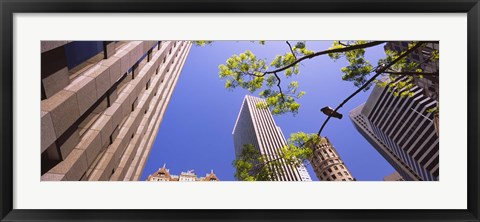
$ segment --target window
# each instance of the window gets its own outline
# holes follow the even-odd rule
[[[332,173],[332,170],[330,169],[328,169],[328,172]]]
[[[332,179],[336,179],[337,177],[335,175],[331,175]]]
[[[335,168],[333,169],[338,170],[338,167],[336,166],[333,167]]]
[[[347,171],[344,171],[344,173],[345,175],[349,175]]]
[[[146,90],[148,90],[151,82],[151,79],[149,79],[146,84]]]
[[[340,176],[343,176],[341,172],[336,173]]]
[[[69,70],[83,63],[87,60],[94,56],[103,51],[103,41],[74,41],[65,45],[65,53],[67,60],[67,65]]]

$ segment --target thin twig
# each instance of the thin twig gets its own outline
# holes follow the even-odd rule
[[[292,48],[292,47],[288,41],[286,41],[287,45],[288,45],[293,56],[294,56],[295,60],[297,60],[297,58]]]

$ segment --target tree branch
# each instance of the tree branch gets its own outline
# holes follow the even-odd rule
[[[278,73],[273,73],[277,79],[278,80],[277,85],[278,86],[282,101],[282,103],[285,102],[284,95],[282,91],[281,85],[279,84],[281,84],[281,80],[277,74]]]
[[[289,46],[290,50],[293,55],[295,59],[296,61],[297,59],[297,58],[292,48],[292,47],[288,41],[286,41],[287,45]]]
[[[372,82],[380,75],[385,72],[385,71],[396,63],[410,54],[418,48],[424,44],[429,42],[420,41],[422,42],[419,42],[414,46],[405,52],[388,64],[374,71],[377,73],[352,94],[348,97],[338,106],[335,109],[327,118],[322,125],[320,129],[317,134],[320,137],[322,131],[326,124],[329,120],[330,119],[332,114],[336,112],[340,108],[347,102],[357,94],[365,88]]]
[[[331,53],[336,53],[345,52],[349,51],[363,48],[367,48],[379,45],[385,43],[385,41],[375,41],[363,44],[359,44],[347,47],[341,48],[331,49],[318,52],[317,52],[313,54],[302,57],[298,59],[294,62],[288,65],[283,67],[276,70],[265,72],[265,74],[270,74],[280,72],[292,67],[302,61],[306,59],[310,59],[315,57],[318,56]]]

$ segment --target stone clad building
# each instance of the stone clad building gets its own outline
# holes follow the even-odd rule
[[[318,179],[322,181],[353,181],[355,180],[351,173],[342,160],[336,150],[331,143],[327,137],[322,137],[319,142],[313,147],[315,147],[312,160],[310,162],[316,174]]]
[[[87,180],[138,180],[140,176],[152,146],[167,106],[191,46],[189,41],[41,41],[41,181],[66,180],[70,181]]]
[[[188,172],[183,172],[182,171],[180,175],[176,175],[170,174],[170,170],[166,168],[165,163],[164,166],[154,173],[148,176],[147,180],[145,181],[171,181],[188,182],[205,181],[209,181],[213,182],[220,181],[216,175],[214,173],[212,169],[210,173],[207,173],[205,177],[197,177],[196,173],[192,170],[186,171]]]

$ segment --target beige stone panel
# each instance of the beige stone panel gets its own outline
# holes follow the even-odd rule
[[[130,57],[128,52],[124,52],[126,53],[120,57],[121,59],[121,73],[123,74],[127,73],[130,68],[131,68],[130,63]]]
[[[84,150],[74,149],[73,149],[69,156],[46,173],[61,174],[67,175],[66,176],[68,181],[69,180],[77,180],[86,172],[87,168],[86,158],[85,155]]]
[[[112,158],[112,161],[109,162],[108,165],[106,165],[102,173],[101,178],[105,178],[105,180],[110,180],[110,177],[113,175],[118,164],[118,161],[116,164]]]
[[[74,164],[66,175],[66,176],[68,179],[69,180],[78,181],[85,173],[88,168],[86,157],[85,153],[81,150],[74,149],[72,152],[72,153],[77,152],[79,153],[74,155],[79,155],[78,160]]]
[[[107,91],[111,86],[110,70],[108,67],[102,66],[97,64],[86,71],[84,75],[94,78],[95,78],[96,87],[97,91],[97,98],[99,98],[107,92]]]
[[[41,152],[45,151],[56,139],[56,136],[52,121],[50,114],[50,113],[43,111],[41,111]]]
[[[41,41],[41,53],[43,53],[50,50],[57,48],[66,44],[70,42],[71,41]]]
[[[114,140],[116,139],[118,135],[120,130],[119,126],[116,126],[116,128],[115,126],[111,135],[112,141],[116,141]]]
[[[113,174],[112,175],[109,179],[109,181],[119,181],[121,177],[123,170],[124,172],[123,167],[118,167],[115,169],[115,173]]]
[[[107,58],[109,58],[113,55],[115,54],[116,50],[115,46],[115,42],[111,41],[113,42],[108,43],[106,47],[106,50]]]
[[[127,83],[121,92],[120,94],[122,94],[122,93],[127,95],[129,95],[125,97],[130,97],[133,93],[135,86],[132,82],[137,81],[139,80],[133,79],[135,80],[131,80],[128,84]],[[122,102],[121,100],[118,102]],[[121,97],[120,95],[119,97]],[[125,101],[127,101],[126,99]]]
[[[113,158],[116,164],[117,167],[120,162],[120,160],[124,154],[125,149],[127,149],[127,145],[126,143],[122,143],[120,140],[116,140],[114,144],[112,144],[112,149],[108,151],[114,154]],[[131,139],[130,143],[137,141],[139,139],[134,137],[135,138]]]
[[[111,106],[104,111],[104,114],[112,117],[112,125],[114,128],[118,125],[119,125],[123,118],[123,115],[121,107],[119,103],[113,103]]]
[[[131,67],[136,63],[137,63],[141,56],[139,52],[140,51],[141,51],[143,46],[139,44],[141,44],[141,42],[135,41],[136,42],[132,42],[132,47],[133,47],[129,53],[128,52],[129,58],[129,67]]]
[[[131,127],[132,127],[135,132],[138,128],[138,126],[139,126],[142,119],[143,115],[139,116],[135,117],[134,121],[133,122]],[[143,112],[141,113],[143,114]],[[139,110],[140,112],[140,109]]]
[[[92,125],[91,129],[95,130],[100,131],[101,137],[102,147],[109,143],[110,141],[110,136],[113,130],[112,121],[112,117],[107,115],[101,115],[93,125]]]
[[[125,127],[125,123],[124,126],[122,126],[119,130],[119,134],[117,136],[117,140],[125,141],[124,140],[124,138],[126,143],[127,134],[128,135],[132,135],[130,134],[129,133],[129,127]]]
[[[153,58],[153,61],[152,68],[155,70],[153,71],[155,74],[157,67],[158,69],[161,62],[160,55],[162,54],[159,52],[157,52]]]
[[[155,78],[155,81],[152,81],[151,93],[154,94],[156,93],[154,92],[158,92],[159,87],[161,83],[159,78]]]
[[[66,179],[65,175],[63,174],[46,173],[45,174],[41,176],[41,181],[65,181]]]
[[[122,116],[121,114],[122,119],[129,115],[131,110],[131,105],[130,107],[129,103],[123,102],[124,103],[119,103],[115,102],[120,105],[120,111],[118,111],[122,113]]]
[[[88,130],[85,134],[82,139],[76,147],[76,149],[84,149],[86,153],[86,155],[87,165],[90,166],[95,160],[100,152],[102,148],[101,139],[101,135],[99,131],[95,130]]]
[[[55,94],[60,91],[65,87],[69,85],[70,81],[68,74],[68,70],[66,66],[58,71],[41,80],[43,84],[45,92],[46,97],[49,98],[53,96]]]
[[[79,130],[74,130],[72,134],[67,137],[69,138],[62,138],[67,136],[66,135],[62,135],[57,141],[57,148],[58,146],[62,157],[64,158],[68,156],[70,153],[75,147],[79,142],[80,140],[79,134]],[[61,140],[65,140],[66,141],[62,143],[64,144],[60,144]],[[68,134],[68,131],[72,130],[70,129],[64,134]]]
[[[55,131],[55,135],[61,135],[80,117],[77,100],[75,93],[64,90],[60,91],[52,97],[48,99],[41,101],[41,110],[45,111],[50,113]]]
[[[76,93],[79,109],[80,115],[82,114],[92,106],[96,101],[97,99],[95,78],[94,80],[92,77],[84,76],[79,76],[72,81],[70,85],[65,88],[65,90],[71,91]]]
[[[104,170],[103,169],[101,170],[96,169],[94,170],[93,170],[88,179],[90,181],[105,181],[107,180],[106,176],[103,175]]]
[[[152,49],[152,47],[158,42],[156,41],[144,41],[143,45],[144,45],[143,51],[144,53],[151,49]]]
[[[116,103],[119,105],[119,111],[121,114],[121,118],[123,122],[123,119],[127,117],[130,113],[131,109],[131,107],[130,107],[128,102],[125,101],[121,103],[115,102]]]
[[[110,71],[110,84],[112,85],[117,82],[120,78],[125,72],[122,72],[121,69],[121,60],[117,57],[111,57],[103,60],[98,63],[98,64],[105,67],[108,67]]]
[[[156,72],[156,68],[159,67],[154,64],[156,62],[152,62],[150,68],[149,66],[149,71],[147,73],[147,79],[152,78],[154,75],[155,77]]]
[[[100,160],[96,166],[95,169],[101,170],[105,170],[112,167],[114,165],[116,165],[113,158],[114,154],[113,153],[105,152]]]
[[[139,97],[141,92],[144,88],[144,85],[142,83],[141,79],[140,79],[137,84],[134,85],[132,93],[132,98],[134,98]],[[133,101],[134,100],[130,101],[133,102]]]
[[[117,100],[118,96],[118,91],[116,90],[114,90],[110,93],[109,93],[108,97],[110,101],[110,104],[112,104]]]

